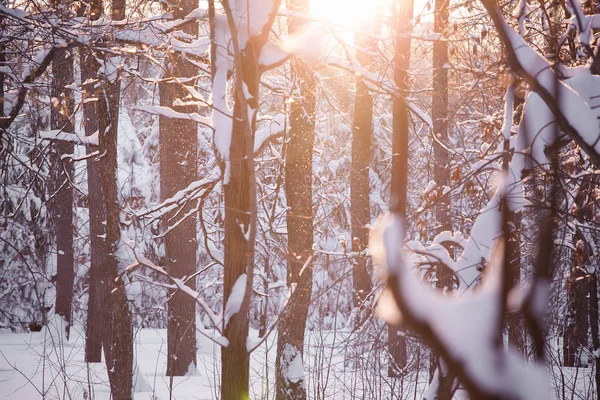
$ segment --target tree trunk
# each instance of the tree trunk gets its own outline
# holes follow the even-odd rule
[[[586,282],[588,274],[584,267],[589,264],[591,259],[591,248],[579,226],[576,226],[572,244],[575,249],[571,262],[572,267],[570,276],[566,284],[567,298],[567,306],[563,347],[564,366],[579,366],[579,357],[583,349],[588,346],[589,315],[588,302],[589,286]],[[575,197],[574,202],[577,208],[574,214],[579,223],[593,219],[595,215],[589,197],[594,189],[593,181],[585,177]]]
[[[52,166],[50,188],[52,197],[50,205],[54,222],[54,231],[56,242],[57,257],[56,262],[57,271],[55,279],[56,291],[56,299],[55,310],[56,314],[64,318],[67,340],[70,332],[73,295],[74,273],[73,224],[73,189],[70,181],[73,177],[74,170],[72,161],[60,159],[62,155],[72,154],[74,150],[74,144],[64,141],[59,141],[52,144]],[[72,120],[74,105],[70,90],[64,88],[73,82],[73,59],[70,50],[63,49],[56,52],[53,63],[53,71],[54,81],[53,86],[51,116],[51,128],[68,133],[74,133]],[[54,6],[59,14],[65,18],[69,17],[63,9],[64,3],[55,1]]]
[[[371,145],[373,118],[373,100],[367,85],[362,77],[358,77],[356,81],[356,87],[352,141],[352,166],[350,178],[351,192],[351,218],[352,252],[359,253],[368,247],[369,233],[367,226],[370,222],[370,205],[369,166],[371,155]],[[367,255],[360,254],[353,260],[355,264],[353,269],[354,307],[359,307],[371,291],[372,285],[367,268]],[[371,38],[360,36],[358,43],[358,50],[357,59],[363,67],[368,67],[372,60],[369,54],[376,46]]]
[[[444,147],[448,140],[448,44],[446,37],[449,20],[449,0],[434,0],[434,32],[440,35],[433,45],[432,121],[433,125],[434,179],[437,185],[439,198],[435,205],[435,213],[437,222],[436,233],[452,229],[448,208],[449,204],[448,198],[443,194],[445,187],[449,185],[448,162],[448,154]],[[439,381],[437,395],[441,399],[452,398],[452,390],[455,377],[449,370],[447,373],[438,367],[438,377]],[[453,272],[443,264],[437,264],[436,269],[436,287],[442,290],[453,290]],[[455,251],[452,247],[448,251]]]
[[[106,304],[108,295],[107,286],[102,279],[103,270],[106,266],[105,255],[107,251],[105,247],[105,227],[103,223],[106,219],[100,161],[100,157],[93,157],[86,160],[87,174],[89,222],[90,246],[90,263],[88,293],[88,305],[86,325],[85,362],[101,362],[102,342],[103,331],[108,317]],[[92,52],[86,48],[81,48],[80,59],[81,81],[85,82],[98,76],[99,65],[96,61]],[[98,132],[98,114],[97,107],[98,101],[86,102],[82,105],[83,123],[86,137]],[[100,6],[99,0],[95,0],[88,3],[78,11],[81,16],[86,16],[93,21],[98,19],[100,15],[97,11]],[[97,95],[92,83],[84,86],[84,97],[93,97]],[[87,154],[98,151],[98,147],[87,145]]]
[[[5,115],[4,108],[5,89],[4,91],[5,81],[5,73],[3,72],[3,68],[6,64],[6,60],[5,45],[3,41],[0,44],[0,120],[4,119]],[[0,30],[3,31],[5,24],[5,17],[0,15]],[[0,153],[3,149],[2,133],[0,130]],[[0,0],[0,4],[4,5],[6,0]]]
[[[197,179],[198,126],[192,120],[171,119],[160,115],[159,119],[160,143],[160,191],[161,201],[171,197]],[[167,339],[168,341],[167,376],[183,376],[192,368],[196,368],[196,304],[193,298],[179,290],[170,293],[168,308]],[[178,278],[192,276],[196,271],[196,218],[188,218],[165,236],[165,249],[166,269],[171,276]],[[178,83],[159,83],[160,101],[162,106],[170,107],[179,112],[188,113],[196,112],[197,108],[193,106],[173,107],[174,100],[184,98],[188,92]],[[197,75],[197,68],[180,56],[175,55],[166,59],[166,78],[182,79],[185,85],[191,85],[185,80]],[[170,10],[175,18],[182,18],[198,7],[198,0],[177,0]],[[199,32],[196,23],[184,26],[183,32],[195,38]],[[194,289],[196,280],[192,279],[186,284]]]
[[[291,63],[295,97],[290,106],[290,126],[285,169],[285,189],[288,208],[286,217],[288,236],[288,266],[286,279],[288,287],[296,286],[279,321],[276,364],[276,400],[307,398],[304,376],[290,376],[290,366],[299,359],[302,364],[306,323],[312,293],[312,263],[314,232],[314,218],[312,206],[312,168],[315,127],[316,97],[316,80],[312,69],[303,63],[294,59]],[[290,0],[287,7],[295,13],[309,13],[309,2],[305,0]],[[306,21],[299,18],[291,18],[288,27],[289,34],[293,34],[306,26]]]
[[[600,338],[598,325],[599,321],[598,302],[598,287],[597,283],[598,267],[596,262],[593,271],[589,273],[590,306],[589,311],[589,322],[591,327],[591,331],[593,348],[593,354],[595,365],[595,379],[597,400],[600,400]]]
[[[515,288],[520,284],[521,254],[520,250],[521,212],[514,212],[507,209],[504,215],[506,215],[508,220],[505,226],[506,242],[505,254],[507,258],[505,261],[508,271],[511,288]],[[506,324],[508,332],[508,343],[516,348],[523,356],[525,351],[525,336],[523,320],[519,313],[513,312],[509,312],[506,318]],[[510,140],[504,139],[503,168],[503,172],[507,173],[509,169],[510,157]],[[512,111],[516,111],[520,101],[515,95],[515,90],[513,89],[512,94],[513,98]],[[521,119],[520,115],[516,116],[513,113],[513,120],[505,122],[517,123]]]
[[[437,223],[436,231],[439,232],[451,229],[451,225],[448,213],[448,199],[442,195],[444,186],[448,186],[448,154],[443,145],[447,143],[448,133],[448,44],[444,36],[447,32],[449,16],[448,6],[449,0],[436,0],[434,8],[434,31],[442,36],[433,43],[433,76],[432,109],[434,164],[434,177],[440,197],[435,206],[435,212]],[[438,277],[438,281],[444,280],[445,276]]]
[[[408,70],[410,66],[411,39],[408,34],[411,29],[410,24],[413,14],[414,2],[411,0],[406,3],[396,3],[396,14],[397,12],[394,65],[394,77],[395,83],[399,90],[401,97],[394,97],[393,102],[392,164],[390,211],[406,218],[407,200],[408,154],[409,116],[405,101],[405,95],[408,84]],[[402,370],[406,365],[406,338],[399,333],[400,326],[388,325],[388,351],[391,356],[388,372],[388,376],[397,377],[402,374]]]
[[[243,90],[236,88],[235,92],[234,113],[230,151],[230,173],[229,180],[224,186],[224,204],[225,210],[224,233],[224,310],[228,309],[233,287],[239,281],[238,288],[244,287],[244,292],[236,292],[235,301],[240,301],[239,296],[243,296],[239,310],[231,315],[229,321],[224,321],[224,333],[229,341],[229,345],[221,349],[222,363],[221,400],[236,400],[249,397],[249,364],[250,354],[246,345],[249,327],[249,308],[253,270],[254,248],[254,238],[252,221],[256,222],[255,216],[256,210],[254,163],[252,139],[256,123],[256,112],[259,96],[258,89],[260,77],[258,67],[258,56],[252,38],[236,57],[242,58],[236,68],[243,66],[240,71],[236,71],[240,76],[249,96],[245,96]],[[246,112],[252,109],[252,120],[248,121]],[[236,84],[241,81],[236,76]]]
[[[509,224],[512,228],[509,236],[506,241],[506,253],[509,258],[507,265],[509,270],[509,276],[512,283],[512,288],[517,287],[520,283],[520,272],[521,264],[520,260],[521,256],[520,249],[520,227],[521,213],[516,213],[510,212]],[[525,349],[525,334],[523,321],[521,316],[517,313],[509,313],[507,317],[508,333],[508,343],[518,349],[523,356]]]
[[[101,174],[104,196],[104,205],[106,212],[106,247],[105,265],[101,279],[107,287],[108,322],[103,338],[103,346],[111,390],[112,397],[116,400],[132,400],[133,382],[133,342],[132,319],[125,291],[125,283],[121,277],[119,269],[118,249],[120,240],[120,211],[117,176],[117,143],[120,96],[120,77],[117,72],[113,75],[102,77],[99,90],[98,113],[99,132],[101,132],[99,150],[101,156]],[[112,0],[112,20],[120,20],[125,18],[125,0]],[[103,55],[104,64],[120,62],[118,58],[111,58]]]

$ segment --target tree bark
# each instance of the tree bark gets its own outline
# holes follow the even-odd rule
[[[505,223],[505,254],[506,258],[505,262],[508,269],[508,276],[511,284],[511,288],[515,288],[520,284],[521,274],[521,254],[520,249],[521,241],[520,237],[521,227],[521,213],[512,211],[506,209],[504,215],[509,219]],[[508,312],[506,318],[506,324],[508,332],[508,343],[516,348],[523,356],[525,351],[525,336],[523,320],[521,316],[515,312]],[[509,169],[510,157],[510,141],[505,138],[504,142],[503,165],[503,172],[507,173]],[[516,95],[513,88],[512,94],[513,98],[512,111],[517,111],[521,100]],[[505,122],[518,123],[521,119],[521,115],[513,115],[513,120]]]
[[[0,120],[4,119],[5,116],[4,107],[5,89],[4,91],[5,81],[5,73],[1,72],[6,63],[5,43],[4,45],[3,41],[0,45]],[[0,15],[0,30],[4,31],[5,21],[5,17]],[[0,131],[0,153],[3,149],[2,136],[3,132]],[[0,0],[0,4],[4,5],[6,0]]]
[[[438,188],[439,198],[435,205],[435,212],[437,223],[436,231],[439,232],[451,229],[448,211],[448,200],[443,194],[443,188],[448,185],[448,154],[443,145],[447,143],[448,135],[448,43],[443,35],[447,32],[449,17],[448,4],[450,0],[436,0],[434,7],[434,32],[442,35],[433,43],[433,76],[432,109],[434,164],[434,178]],[[446,276],[440,276],[437,281],[443,281]]]
[[[285,169],[285,189],[288,208],[286,217],[288,236],[288,266],[286,278],[288,288],[296,286],[279,321],[276,366],[276,399],[306,399],[307,395],[304,377],[294,376],[290,377],[289,370],[291,365],[297,357],[303,358],[305,328],[311,298],[313,273],[312,262],[314,235],[314,217],[312,205],[312,166],[315,131],[316,96],[316,79],[311,68],[299,60],[293,59],[291,63],[292,78],[294,82],[294,99],[290,106],[290,126]],[[288,7],[292,12],[308,14],[310,5],[308,0],[289,0]],[[307,22],[299,17],[289,19],[288,32],[293,34],[304,28]]]
[[[100,136],[99,151],[101,155],[101,176],[104,195],[104,206],[106,213],[105,265],[101,279],[106,287],[108,315],[108,324],[104,331],[103,346],[112,397],[116,400],[128,400],[133,398],[133,341],[132,320],[125,290],[125,283],[120,275],[118,252],[121,233],[120,228],[120,211],[117,176],[117,146],[120,97],[120,73],[114,75],[101,77],[98,98],[98,121]],[[125,18],[125,0],[112,0],[112,20],[121,20]],[[104,64],[119,62],[118,58],[113,58],[102,55]]]
[[[73,224],[73,189],[70,181],[74,172],[73,163],[68,160],[62,160],[61,156],[74,153],[74,144],[64,141],[57,141],[51,146],[52,166],[50,188],[52,197],[50,206],[54,222],[54,230],[57,254],[56,263],[57,271],[55,279],[56,293],[55,313],[65,319],[65,335],[68,340],[70,330],[72,309],[74,273]],[[52,70],[54,78],[53,91],[51,98],[51,128],[68,133],[74,133],[72,120],[74,104],[70,91],[65,87],[73,82],[73,59],[70,50],[61,49],[56,51]],[[60,17],[69,18],[64,9],[65,3],[56,0],[53,5]]]
[[[234,284],[245,276],[246,281],[244,299],[238,312],[234,313],[224,327],[224,332],[229,341],[229,345],[221,349],[222,359],[222,386],[221,399],[226,400],[235,400],[248,397],[249,389],[249,362],[250,354],[246,345],[249,328],[248,308],[249,304],[248,281],[252,280],[253,252],[253,243],[250,239],[252,216],[251,198],[252,194],[251,187],[254,174],[249,171],[249,164],[253,162],[253,154],[248,152],[247,139],[253,135],[256,120],[254,116],[252,121],[247,121],[242,106],[246,102],[239,97],[245,94],[236,88],[235,92],[234,115],[230,153],[231,167],[229,181],[224,187],[225,218],[224,225],[224,309],[227,309]],[[256,111],[258,103],[258,86],[259,80],[258,57],[251,40],[240,53],[242,70],[242,80],[249,94],[256,101],[247,105]]]
[[[108,295],[107,286],[102,277],[106,262],[104,258],[107,251],[105,247],[105,227],[103,223],[106,219],[103,188],[100,163],[101,157],[93,157],[86,160],[87,175],[90,246],[90,263],[88,293],[88,306],[86,324],[85,362],[101,362],[102,342],[103,332],[108,317],[106,304]],[[81,81],[85,83],[98,76],[99,65],[96,61],[92,52],[86,48],[81,48],[80,59]],[[82,103],[84,134],[89,137],[98,131],[98,114],[96,101]],[[100,17],[99,9],[102,3],[98,0],[94,0],[86,3],[79,11],[80,16],[87,16],[92,22]],[[93,84],[88,84],[83,87],[85,97],[93,97],[97,95]],[[97,146],[87,146],[87,155],[99,150]]]
[[[566,286],[567,296],[567,305],[565,329],[563,340],[563,356],[564,366],[574,367],[579,365],[579,357],[583,349],[588,346],[589,314],[588,292],[589,286],[586,281],[588,274],[584,267],[591,261],[591,250],[583,232],[577,226],[573,239],[573,246],[575,250],[571,260],[572,270]],[[589,200],[590,193],[593,193],[594,188],[593,181],[585,177],[575,197],[574,202],[577,208],[574,215],[581,224],[586,219],[590,220],[594,218],[593,208]]]
[[[597,281],[598,267],[597,264],[589,274],[590,305],[589,322],[591,327],[591,331],[593,348],[593,354],[595,365],[595,380],[597,400],[600,400],[600,337],[598,325],[599,323],[598,300],[598,288]]]
[[[444,195],[445,187],[449,185],[448,162],[448,154],[444,147],[448,140],[448,44],[445,37],[449,22],[449,0],[434,0],[434,32],[440,35],[433,45],[433,63],[432,110],[434,165],[434,179],[437,185],[439,197],[435,205],[435,212],[437,224],[436,229],[437,233],[452,229],[448,208],[449,204],[448,198]],[[436,269],[436,288],[443,290],[453,290],[453,272],[443,264],[437,264]],[[437,397],[442,398],[451,398],[454,376],[451,372],[447,374],[438,367],[438,376],[439,380]],[[452,247],[448,251],[455,251]]]
[[[410,66],[411,38],[408,34],[411,29],[410,24],[413,14],[414,1],[410,0],[406,3],[396,3],[396,29],[394,67],[394,77],[395,83],[399,90],[399,96],[393,97],[392,165],[390,212],[398,213],[406,219],[407,201],[408,153],[409,117],[405,99],[408,82],[408,70]],[[388,370],[388,376],[397,377],[402,374],[402,370],[406,365],[406,338],[398,332],[401,326],[388,325],[388,348],[391,358]]]
[[[373,117],[373,99],[363,77],[358,77],[356,81],[356,88],[352,140],[352,166],[350,178],[351,194],[351,218],[352,252],[360,253],[368,247],[369,233],[367,226],[370,222],[370,205],[369,164],[371,156],[371,148]],[[354,296],[354,306],[358,307],[371,291],[372,285],[370,275],[367,269],[367,255],[359,254],[354,260],[353,276]],[[360,64],[365,67],[373,61],[369,53],[375,46],[372,39],[361,35],[358,44],[358,50],[357,59]]]
[[[197,179],[198,127],[194,121],[168,118],[159,116],[160,164],[160,191],[161,201],[171,197]],[[180,291],[170,292],[168,307],[167,337],[168,343],[167,376],[183,376],[192,368],[196,368],[196,304],[193,298]],[[196,218],[188,218],[165,236],[165,249],[166,269],[171,276],[178,278],[192,276],[196,270]],[[185,98],[188,93],[179,82],[159,83],[160,101],[162,106],[170,107],[179,112],[192,113],[197,111],[197,106],[173,107],[174,100]],[[166,60],[166,78],[182,79],[185,85],[191,85],[186,80],[197,75],[197,68],[180,56],[174,55]],[[170,8],[174,18],[182,18],[198,7],[198,0],[177,0]],[[192,37],[197,37],[198,27],[196,23],[187,25],[181,30]],[[195,290],[195,278],[186,283]]]

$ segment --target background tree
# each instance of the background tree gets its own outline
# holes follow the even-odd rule
[[[371,144],[373,120],[373,99],[369,92],[369,88],[363,77],[358,76],[356,80],[356,88],[352,136],[352,167],[350,177],[351,207],[351,225],[352,251],[356,253],[355,264],[353,271],[353,282],[355,293],[354,306],[359,307],[371,291],[372,286],[370,275],[367,268],[367,256],[361,253],[367,248],[369,233],[368,226],[371,222],[370,207],[370,193],[369,176],[371,156]],[[368,69],[376,48],[376,42],[370,37],[362,35],[357,35],[357,61],[364,67]]]
[[[414,3],[410,1],[406,4],[396,4],[394,9],[396,19],[394,45],[394,80],[399,92],[392,100],[393,104],[392,155],[390,201],[390,211],[406,217],[407,205],[408,175],[409,114],[406,102],[409,79],[409,74],[411,47],[411,38],[407,34],[410,30],[410,23],[413,13]],[[405,337],[400,331],[401,327],[396,324],[390,324],[388,328],[388,350],[391,356],[390,364],[388,368],[388,377],[399,377],[402,369],[406,366],[407,359]]]
[[[56,243],[56,274],[55,278],[56,292],[55,313],[64,318],[67,340],[70,331],[73,295],[74,271],[73,225],[73,211],[74,203],[72,182],[74,169],[71,160],[62,157],[73,154],[74,146],[72,142],[64,141],[58,141],[52,144],[50,183],[49,188],[51,201],[50,206]],[[65,87],[73,82],[73,57],[70,49],[60,49],[55,52],[52,71],[54,79],[51,97],[52,108],[51,117],[51,128],[71,135],[74,131],[73,121],[74,101],[70,90]],[[57,16],[63,20],[72,17],[68,2],[56,1],[52,3],[57,12]]]
[[[198,160],[198,128],[196,122],[159,116],[160,140],[160,193],[162,201],[172,197],[176,192],[185,188],[191,183],[197,180]],[[182,376],[189,372],[190,367],[196,365],[196,313],[195,302],[181,291],[177,290],[172,292],[168,305],[168,357],[167,376]],[[166,268],[172,276],[187,279],[187,285],[195,289],[196,255],[197,247],[195,218],[188,218],[169,229],[164,242]],[[196,106],[176,106],[176,101],[185,104],[189,95],[185,86],[192,86],[194,77],[198,75],[197,68],[184,54],[167,51],[165,55],[165,72],[159,87],[161,105],[169,107],[177,112],[190,113],[197,111]],[[199,2],[192,0],[181,0],[171,5],[169,10],[175,18],[181,19],[197,8]],[[191,22],[181,28],[181,33],[194,40],[198,34],[197,22]],[[183,212],[189,212],[189,208]]]
[[[99,152],[104,155],[100,162],[104,199],[104,207],[106,211],[106,235],[105,244],[107,252],[105,256],[106,265],[101,280],[106,287],[108,315],[108,324],[104,323],[103,347],[112,395],[115,400],[125,400],[133,398],[133,331],[131,313],[125,290],[125,282],[122,275],[124,267],[119,256],[119,247],[121,240],[121,210],[119,201],[117,167],[118,129],[121,84],[119,68],[119,58],[104,53],[100,56],[104,66],[104,72],[99,83],[97,94],[100,100],[98,104],[98,127],[101,134],[99,140]],[[112,0],[111,5],[111,20],[116,21],[125,20],[125,0]]]
[[[310,305],[313,279],[314,237],[313,189],[312,185],[316,103],[316,78],[310,66],[299,60],[294,59],[290,61],[293,85],[290,109],[289,128],[285,172],[285,191],[288,208],[286,218],[288,237],[288,249],[286,283],[291,292],[287,307],[283,310],[278,327],[276,378],[276,398],[281,400],[286,399],[306,399],[307,395],[304,374],[299,374],[298,365],[303,365],[304,342],[306,323]],[[309,14],[310,6],[308,0],[290,0],[286,7],[296,15],[288,20],[288,33],[293,35],[307,28],[308,22],[303,15]]]
[[[106,220],[103,186],[101,177],[100,158],[96,156],[86,159],[90,244],[90,261],[88,295],[88,305],[86,325],[86,333],[85,356],[86,362],[101,362],[102,338],[108,314],[104,305],[108,295],[103,279],[104,270],[107,266],[104,258],[107,251],[105,247],[105,226],[102,222]],[[84,99],[93,99],[97,94],[95,86],[95,79],[98,74],[99,66],[91,49],[80,48],[80,66],[83,95]],[[99,132],[98,123],[97,101],[85,101],[82,106],[83,124],[86,137],[92,137]],[[103,2],[95,0],[82,3],[78,11],[79,16],[86,17],[91,21],[97,21],[103,14],[102,10]],[[90,145],[87,148],[87,154],[91,155],[96,151],[99,156],[98,147]]]

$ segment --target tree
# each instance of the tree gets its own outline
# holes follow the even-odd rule
[[[436,0],[434,4],[434,32],[439,35],[433,46],[432,121],[433,125],[434,177],[439,193],[440,199],[436,202],[435,211],[437,222],[437,232],[445,231],[451,229],[448,211],[448,202],[443,194],[444,189],[448,184],[448,156],[447,151],[444,147],[448,139],[448,50],[448,43],[446,38],[449,21],[449,0]],[[445,277],[438,277],[441,282]]]
[[[359,307],[371,291],[372,286],[370,276],[367,269],[367,257],[363,253],[367,246],[369,237],[369,231],[367,226],[370,222],[370,192],[369,167],[371,156],[371,145],[373,118],[373,98],[363,77],[358,76],[356,80],[356,88],[352,137],[352,167],[350,175],[351,197],[351,225],[352,251],[357,254],[353,270],[354,300],[354,306]],[[357,41],[358,48],[357,61],[366,69],[372,61],[371,53],[375,51],[376,44],[372,38],[359,35]]]
[[[397,213],[406,218],[408,181],[408,158],[409,116],[406,101],[403,97],[408,89],[409,79],[408,71],[410,66],[411,40],[408,34],[410,27],[410,21],[412,17],[414,3],[410,1],[403,6],[398,3],[395,7],[396,17],[394,52],[394,81],[399,92],[393,99],[392,164],[390,199],[390,212]],[[399,330],[400,326],[393,323],[388,326],[388,350],[391,356],[390,365],[388,369],[388,377],[399,377],[402,369],[406,366],[406,340]]]
[[[131,313],[125,291],[125,283],[120,269],[119,246],[121,239],[121,220],[117,176],[118,120],[120,104],[120,74],[118,68],[119,58],[109,56],[104,52],[101,59],[105,68],[98,87],[98,127],[101,134],[99,138],[99,151],[103,156],[100,162],[104,201],[104,208],[106,213],[105,264],[101,280],[105,286],[105,293],[107,293],[108,323],[104,323],[103,347],[112,395],[115,400],[125,400],[132,399],[133,393],[133,332]],[[125,20],[125,0],[113,0],[111,4],[111,16],[113,21]]]
[[[215,127],[215,136],[228,135],[230,139],[228,148],[220,149],[224,165],[224,205],[225,209],[224,232],[224,308],[223,333],[230,343],[221,350],[222,369],[221,380],[221,399],[226,400],[248,397],[249,379],[249,350],[247,344],[249,328],[249,309],[252,292],[254,261],[254,243],[256,236],[257,212],[254,163],[254,137],[259,100],[259,81],[266,66],[259,64],[259,58],[268,38],[279,5],[278,1],[273,2],[271,9],[252,10],[259,12],[252,21],[248,15],[250,4],[233,3],[223,1],[226,21],[215,20],[215,36],[225,37],[225,49],[230,49],[229,44],[231,39],[232,61],[221,62],[218,57],[230,58],[228,54],[218,54],[213,62],[217,66],[213,83],[213,98],[225,105],[226,81],[222,79],[232,69],[234,78],[234,94],[233,121],[229,124]]]
[[[90,246],[90,263],[88,293],[88,305],[86,327],[85,362],[101,362],[102,338],[107,316],[105,305],[108,295],[103,279],[104,270],[107,266],[104,258],[107,251],[105,245],[105,226],[103,222],[106,218],[103,187],[101,175],[100,157],[91,157],[86,160],[87,175]],[[82,48],[80,54],[80,63],[81,77],[85,98],[92,98],[96,97],[95,81],[100,67],[96,61],[94,52],[90,49]],[[87,101],[82,105],[83,123],[86,137],[91,137],[99,132],[98,123],[98,107],[96,101]],[[79,16],[86,17],[91,21],[96,21],[103,15],[100,7],[104,4],[99,0],[84,1],[78,12]],[[88,145],[86,150],[89,155],[97,151],[99,147]]]
[[[304,339],[306,324],[311,298],[313,273],[312,274],[314,222],[312,190],[312,174],[315,126],[316,98],[316,79],[311,67],[299,60],[294,59],[290,61],[293,83],[292,102],[290,106],[290,124],[285,171],[285,191],[288,208],[286,216],[288,239],[288,250],[286,283],[291,292],[287,306],[282,313],[278,328],[276,375],[276,399],[307,399],[304,374],[299,374],[298,367],[303,365]],[[292,35],[302,31],[308,24],[302,16],[290,17],[288,24],[288,33]],[[287,8],[296,14],[307,14],[310,6],[308,0],[290,0]]]
[[[68,339],[70,330],[73,295],[74,271],[73,227],[73,195],[72,180],[74,169],[71,161],[62,157],[72,154],[74,150],[73,142],[61,141],[53,142],[50,182],[50,207],[54,222],[54,232],[56,243],[56,266],[57,270],[55,278],[56,294],[55,313],[65,319],[66,339]],[[73,82],[73,57],[69,49],[58,49],[54,57],[53,68],[54,83],[51,98],[52,105],[51,122],[51,128],[66,133],[74,133],[72,121],[73,117],[74,103],[72,93],[65,87]],[[68,2],[54,1],[53,5],[59,17],[65,19],[69,19]]]
[[[198,128],[193,120],[178,120],[160,116],[159,120],[160,140],[160,193],[162,202],[197,179]],[[168,305],[168,355],[167,376],[182,376],[196,366],[196,310],[194,300],[177,289],[172,293]],[[179,278],[193,277],[196,270],[196,255],[197,247],[195,218],[187,218],[168,230],[164,243],[166,268],[172,276]],[[182,54],[167,52],[165,58],[165,74],[159,86],[161,105],[169,107],[178,112],[191,113],[197,111],[195,106],[175,106],[175,101],[185,102],[188,95],[186,88],[197,74],[197,68]],[[180,19],[192,12],[198,5],[198,1],[190,0],[178,0],[172,6],[173,17]],[[181,32],[195,38],[198,34],[198,23],[192,22],[181,28]],[[195,278],[187,279],[187,285],[195,289]]]
[[[565,142],[559,140],[562,134],[577,142],[593,164],[597,163],[599,154],[592,144],[597,142],[598,128],[588,130],[586,124],[597,128],[596,117],[586,101],[592,101],[596,96],[585,89],[593,86],[598,79],[588,73],[577,73],[565,82],[561,82],[546,60],[536,52],[506,24],[496,3],[485,0],[483,4],[491,18],[507,51],[511,69],[536,89],[528,96],[509,169],[502,186],[496,193],[474,223],[470,239],[463,245],[463,253],[452,269],[459,277],[459,290],[462,300],[450,300],[426,290],[406,267],[397,243],[404,235],[400,216],[392,216],[383,227],[381,235],[386,251],[385,258],[390,274],[390,290],[406,321],[433,345],[474,398],[545,398],[545,354],[542,306],[545,302],[554,269],[554,240],[553,233],[556,228],[558,152]],[[506,362],[516,354],[504,349],[501,327],[507,307],[508,294],[512,285],[509,268],[509,260],[499,261],[490,250],[507,223],[505,210],[518,211],[523,207],[523,177],[531,162],[530,157],[534,158],[534,163],[546,165],[549,171],[550,189],[540,224],[539,244],[533,269],[531,286],[519,308],[527,322],[537,361],[533,366],[536,372],[515,371],[517,364]],[[489,261],[495,259],[500,264],[491,268],[488,285],[478,292],[471,292],[474,274],[463,269],[465,261],[479,258]],[[495,371],[485,371],[477,367],[484,350],[495,367]],[[543,142],[532,139],[531,131],[546,138]],[[478,324],[481,315],[493,316]],[[524,378],[526,385],[510,384]],[[460,346],[476,341],[480,346]],[[536,393],[528,392],[529,387],[536,387]],[[459,327],[469,325],[469,333]],[[576,90],[567,89],[567,84],[572,85]],[[507,113],[512,111],[512,107],[506,107]]]

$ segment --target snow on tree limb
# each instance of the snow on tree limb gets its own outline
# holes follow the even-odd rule
[[[213,127],[213,123],[212,118],[203,116],[197,113],[178,112],[174,110],[169,107],[161,106],[146,105],[146,106],[138,108],[137,109],[156,115],[160,115],[169,118],[191,120],[195,122],[199,123],[212,129]]]
[[[405,262],[402,253],[402,244],[404,240],[403,224],[399,216],[389,213],[382,222],[375,234],[373,240],[382,243],[378,248],[385,252],[379,256],[384,260],[389,273],[388,286],[394,300],[401,310],[403,319],[428,340],[443,357],[469,391],[473,398],[485,398],[489,399],[514,398],[536,400],[549,398],[549,389],[546,377],[546,366],[542,363],[535,363],[528,367],[514,349],[505,350],[498,326],[504,315],[502,311],[506,305],[499,304],[501,286],[499,282],[500,266],[496,267],[480,290],[463,294],[460,298],[449,298],[426,288]]]
[[[93,135],[87,136],[74,133],[68,133],[58,129],[59,130],[44,131],[39,133],[41,139],[46,140],[62,141],[85,145],[98,146],[99,143],[98,138],[98,130]]]
[[[598,121],[586,101],[570,88],[558,79],[550,63],[527,44],[505,21],[497,4],[489,0],[482,0],[482,3],[487,10],[507,50],[508,59],[513,71],[523,78],[544,101],[553,113],[560,128],[585,151],[596,166],[600,165],[600,127]]]
[[[142,255],[135,252],[134,253],[136,261],[130,265],[124,270],[128,273],[141,266],[148,268],[169,279],[174,284],[177,289],[190,296],[194,299],[207,315],[211,321],[214,327],[217,331],[221,332],[221,317],[219,314],[215,314],[206,302],[200,293],[185,284],[187,282],[181,279],[172,277],[165,269],[156,265]],[[223,343],[216,342],[221,345]]]

